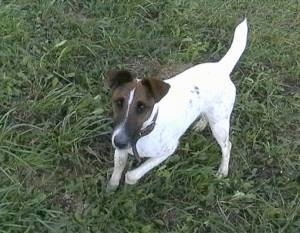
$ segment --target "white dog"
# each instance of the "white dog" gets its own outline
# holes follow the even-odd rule
[[[230,78],[230,74],[245,49],[247,40],[247,23],[246,19],[236,27],[232,44],[228,52],[219,62],[199,64],[181,73],[170,79],[164,81],[152,78],[140,79],[135,79],[130,72],[125,70],[108,72],[108,82],[112,92],[112,97],[115,127],[112,137],[112,143],[115,148],[114,161],[114,169],[107,188],[114,191],[118,186],[129,154],[149,158],[137,168],[126,173],[124,181],[128,184],[134,184],[149,171],[172,155],[177,148],[180,138],[193,123],[202,116],[198,126],[207,120],[214,136],[222,150],[222,160],[217,173],[219,177],[227,177],[230,157],[231,145],[229,138],[230,117],[234,104],[236,93],[235,87]]]

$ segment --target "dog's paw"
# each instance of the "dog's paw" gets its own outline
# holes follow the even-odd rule
[[[117,189],[119,185],[119,180],[112,179],[114,178],[112,177],[107,184],[106,188],[106,192],[108,193],[115,192]]]
[[[112,193],[116,191],[118,187],[118,185],[115,185],[108,183],[106,187],[106,193]]]
[[[228,175],[228,169],[222,169],[221,166],[216,174],[217,177],[220,178],[226,178]]]
[[[128,171],[125,175],[125,183],[131,185],[132,185],[136,184],[138,180],[134,174],[135,173],[129,172]]]

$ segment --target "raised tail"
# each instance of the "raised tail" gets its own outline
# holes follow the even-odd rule
[[[236,28],[234,34],[233,40],[230,48],[223,58],[219,61],[219,63],[222,67],[223,70],[229,75],[232,71],[238,61],[244,50],[246,46],[247,40],[247,33],[248,29],[247,24],[247,19],[245,18]]]

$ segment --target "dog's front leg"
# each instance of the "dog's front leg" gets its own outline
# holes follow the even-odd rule
[[[128,184],[132,185],[136,183],[137,183],[138,180],[148,172],[156,166],[158,165],[166,159],[169,157],[167,156],[164,156],[160,157],[156,157],[147,159],[146,161],[137,168],[133,170],[129,171],[125,174],[125,182]]]
[[[110,179],[107,187],[107,191],[112,191],[116,190],[119,185],[120,180],[122,175],[122,173],[126,165],[128,154],[126,150],[122,150],[116,149],[114,155],[114,167],[112,175]]]

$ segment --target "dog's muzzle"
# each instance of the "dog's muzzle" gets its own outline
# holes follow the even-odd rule
[[[156,121],[158,114],[158,110],[157,110],[149,124],[138,131],[133,137],[129,137],[126,133],[126,131],[122,129],[117,129],[113,136],[112,140],[113,146],[119,149],[127,149],[131,147],[134,155],[139,162],[140,162],[140,157],[137,151],[136,144],[139,139],[151,133],[153,130],[155,126]]]
[[[124,149],[128,148],[128,147],[130,144],[130,139],[127,135],[126,133],[121,132],[117,134],[116,134],[113,139],[113,143],[115,146],[116,147],[120,149]]]

